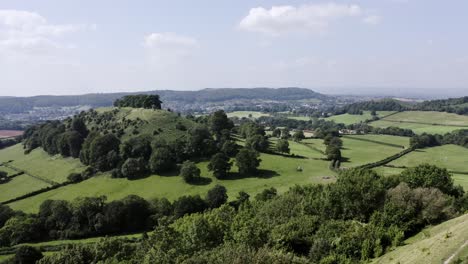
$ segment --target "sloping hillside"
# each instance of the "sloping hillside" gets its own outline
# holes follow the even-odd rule
[[[446,264],[453,263],[467,263],[468,259],[466,255],[468,247],[468,214],[459,217],[422,231],[417,235],[407,240],[407,245],[398,248],[373,261],[374,264],[388,264],[392,263],[409,264],[438,264],[442,263]],[[461,262],[455,262],[460,258]]]

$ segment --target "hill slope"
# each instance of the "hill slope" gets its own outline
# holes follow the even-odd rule
[[[460,255],[465,253],[468,246],[468,214],[456,218],[448,221],[436,226],[424,230],[417,235],[407,240],[407,245],[399,247],[395,250],[384,255],[373,262],[375,264],[399,263],[402,264],[429,264],[431,263],[438,264],[442,263],[447,264],[452,263],[460,257]],[[463,260],[468,261],[465,255]]]

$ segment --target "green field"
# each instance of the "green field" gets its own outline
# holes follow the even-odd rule
[[[367,120],[372,120],[371,111],[363,111],[363,115],[358,115],[344,114],[328,117],[327,116],[326,120],[333,121],[336,123],[342,123],[346,125],[354,124],[362,122],[364,122]],[[376,112],[378,117],[382,118],[388,115],[395,113],[394,111],[378,111]]]
[[[455,172],[464,172],[468,173],[467,159],[468,155],[468,149],[457,145],[445,145],[443,146],[433,147],[414,151],[388,164],[388,165],[393,166],[415,167],[420,164],[427,163],[442,167],[454,172],[453,176],[456,183],[462,185],[468,191],[468,175],[464,174],[458,174]],[[394,168],[382,167],[377,170],[387,174],[392,174],[392,172],[398,172],[398,169]]]
[[[408,137],[404,137],[388,135],[387,135],[365,134],[367,135],[349,135],[343,136],[350,139],[354,138],[355,139],[361,139],[380,142],[391,144],[400,145],[400,146],[409,147],[409,142],[410,138]]]
[[[412,130],[418,134],[424,133],[437,134],[443,134],[460,129],[468,129],[468,116],[459,115],[450,113],[425,111],[408,111],[404,112],[401,112],[371,123],[372,126],[379,127],[388,127],[393,126]]]
[[[233,111],[235,112],[231,112],[227,113],[228,118],[229,117],[248,118],[257,118],[265,116],[270,116],[270,114],[256,111]]]
[[[0,150],[0,163],[6,162],[11,160],[13,161],[7,164],[7,165],[26,172],[38,177],[53,181],[59,183],[66,181],[69,174],[75,172],[81,172],[85,167],[80,163],[79,159],[68,158],[64,158],[59,155],[51,156],[41,149],[33,150],[29,155],[24,155],[24,151],[21,144],[16,145],[2,150]],[[0,194],[3,190],[4,186],[0,185]]]
[[[246,177],[237,179],[217,180],[207,170],[207,162],[202,162],[198,164],[202,172],[202,177],[208,178],[212,181],[206,185],[192,185],[185,183],[179,176],[161,176],[155,175],[145,178],[131,181],[126,179],[113,179],[108,175],[97,176],[80,183],[66,186],[9,204],[14,209],[29,212],[35,212],[43,201],[49,199],[57,199],[72,200],[77,197],[86,196],[106,195],[109,200],[119,199],[133,193],[148,199],[156,197],[165,197],[171,200],[183,195],[198,194],[203,195],[216,184],[222,184],[227,188],[229,197],[233,200],[239,191],[245,191],[254,195],[265,188],[274,187],[282,192],[297,184],[320,183],[325,183],[333,180],[335,174],[328,169],[328,161],[311,159],[314,155],[306,146],[290,141],[291,152],[296,154],[305,156],[306,158],[285,157],[279,155],[261,154],[262,161],[260,166],[261,176]],[[303,171],[297,171],[297,167],[302,167]],[[236,167],[232,172],[236,172]]]
[[[50,185],[42,181],[29,176],[24,174],[19,176],[15,177],[8,182],[0,185],[0,202],[6,201],[13,198],[44,188],[50,186]]]
[[[375,260],[371,263],[378,264],[392,264],[396,263],[405,264],[438,264],[443,263],[453,256],[452,261],[446,263],[456,263],[455,260],[462,255],[468,253],[468,214],[456,218],[433,227],[428,228],[424,230],[417,235],[407,240],[406,245],[399,247],[394,250]]]
[[[399,147],[389,146],[372,142],[368,142],[349,138],[343,138],[343,143],[342,156],[349,160],[346,162],[342,162],[342,167],[354,167],[382,160],[388,157],[398,153],[402,151],[403,149]],[[382,136],[378,135],[370,137],[374,140],[378,140],[384,142],[388,142],[391,136]],[[402,141],[408,138],[399,137],[395,137],[395,141]],[[365,138],[368,136],[360,136]]]

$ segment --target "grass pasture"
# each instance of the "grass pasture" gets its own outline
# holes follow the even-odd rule
[[[396,263],[403,264],[421,264],[460,263],[455,261],[459,257],[467,255],[468,251],[468,214],[456,218],[433,227],[428,228],[406,241],[406,245],[399,247],[377,259],[372,262],[374,264],[392,264]],[[447,262],[450,258],[452,261]]]
[[[173,200],[183,195],[190,195],[199,194],[204,196],[208,190],[216,184],[222,184],[227,188],[230,199],[234,199],[239,191],[245,191],[252,196],[266,188],[275,187],[280,193],[297,184],[324,183],[333,181],[335,174],[328,169],[328,161],[308,158],[315,156],[308,148],[298,143],[290,142],[290,147],[293,154],[304,156],[306,158],[290,157],[268,154],[261,154],[260,176],[244,177],[235,177],[231,179],[219,180],[213,177],[207,169],[208,162],[198,163],[203,176],[206,180],[206,184],[191,185],[186,183],[178,176],[161,176],[155,175],[136,180],[118,179],[113,179],[108,175],[97,176],[83,182],[66,186],[9,204],[13,209],[28,212],[36,212],[43,201],[49,199],[71,200],[81,196],[91,196],[106,195],[109,200],[120,199],[131,194],[136,194],[147,199],[158,197],[164,197]],[[303,171],[297,171],[298,167],[302,167]],[[234,167],[232,172],[236,172],[238,168]]]
[[[398,153],[404,149],[400,147],[391,146],[384,144],[368,141],[358,140],[351,138],[343,137],[343,148],[341,152],[343,157],[349,160],[345,162],[342,162],[341,166],[345,168],[350,167],[354,167],[381,160]],[[371,135],[370,140],[380,141],[386,143],[390,141],[393,136],[379,135]],[[402,141],[406,138],[399,137],[395,137],[395,141]],[[368,135],[364,135],[359,137],[361,137],[365,139]]]
[[[64,158],[59,155],[53,156],[49,156],[46,152],[41,149],[35,149],[30,154],[25,155],[21,143],[14,146],[0,150],[0,163],[7,162],[13,160],[6,165],[19,170],[20,170],[41,178],[59,183],[66,181],[69,174],[75,172],[81,172],[85,168],[78,159],[68,158]],[[0,193],[2,192],[4,187],[0,184]]]
[[[426,163],[432,164],[441,167],[445,168],[452,172],[455,183],[463,186],[468,191],[468,166],[466,165],[468,154],[468,149],[457,145],[445,145],[441,146],[417,150],[389,163],[388,166],[403,167],[414,167],[421,164]],[[382,173],[385,175],[395,174],[401,171],[403,169],[388,167],[381,167],[376,169],[377,171]]]
[[[459,115],[451,113],[427,111],[405,111],[383,118],[382,119],[371,123],[370,125],[377,127],[388,127],[393,126],[412,130],[418,134],[424,133],[437,134],[443,134],[460,129],[468,129],[468,116]]]
[[[15,177],[6,183],[0,185],[0,202],[6,201],[25,194],[44,188],[50,186],[50,185],[42,181],[24,174]]]
[[[364,122],[367,120],[372,120],[371,111],[363,111],[363,115],[355,115],[347,114],[349,113],[328,117],[327,116],[326,120],[333,121],[336,123],[342,123],[346,125],[354,124],[362,122]],[[377,116],[381,118],[392,114],[396,112],[392,111],[377,111]]]

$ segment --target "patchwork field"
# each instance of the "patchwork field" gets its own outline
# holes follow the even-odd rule
[[[436,226],[424,230],[417,235],[407,240],[405,245],[398,248],[373,261],[374,264],[392,264],[396,263],[405,264],[436,264],[467,263],[465,262],[455,262],[459,259],[467,260],[466,258],[468,251],[468,214],[456,218],[448,221]]]
[[[459,115],[450,113],[425,111],[406,111],[391,115],[380,120],[371,123],[372,126],[379,127],[388,127],[393,126],[412,130],[418,134],[424,133],[439,134],[443,134],[460,129],[468,129],[468,116]]]
[[[371,111],[364,111],[362,115],[358,115],[344,114],[333,116],[326,118],[326,120],[334,121],[336,123],[342,123],[346,125],[354,124],[362,122],[364,122],[367,120],[372,120]],[[392,114],[396,112],[392,111],[377,111],[377,116],[381,118]]]
[[[309,152],[308,148],[298,143],[290,142],[291,152],[297,155],[305,156],[307,158],[287,157],[279,155],[261,154],[262,162],[260,168],[260,176],[236,178],[223,180],[216,180],[207,169],[207,162],[202,162],[198,164],[202,172],[202,177],[206,178],[206,185],[190,185],[186,183],[178,176],[161,176],[155,175],[145,178],[131,181],[126,179],[113,179],[108,175],[97,176],[80,183],[66,186],[19,201],[9,204],[14,209],[29,212],[35,212],[43,201],[47,199],[58,199],[71,200],[80,196],[89,196],[106,195],[109,200],[119,199],[133,193],[148,199],[156,197],[165,197],[171,200],[183,195],[198,194],[203,195],[216,184],[222,184],[227,188],[229,197],[233,200],[239,191],[245,191],[253,195],[266,188],[273,187],[282,192],[297,184],[322,183],[333,181],[335,174],[328,169],[328,161],[311,159],[307,157],[313,157],[313,153]],[[298,167],[302,167],[302,171],[297,171]],[[232,171],[236,172],[237,168]]]

